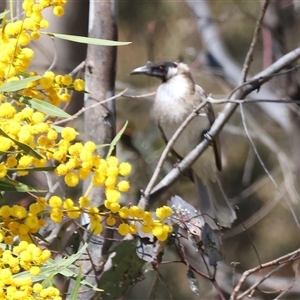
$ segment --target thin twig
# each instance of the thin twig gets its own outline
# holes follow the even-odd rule
[[[84,69],[85,65],[85,61],[83,61],[73,69],[69,74],[69,75],[73,76],[78,72]]]
[[[300,280],[300,279],[296,280],[295,280],[289,284],[289,286],[284,289],[282,293],[275,298],[274,299],[274,300],[278,300],[279,299],[292,289],[293,287],[299,284]]]
[[[123,97],[136,99],[141,98],[150,97],[148,96],[153,96],[157,93],[155,91],[153,92],[140,95],[123,95]]]
[[[72,120],[80,115],[86,111],[92,108],[94,108],[102,104],[113,100],[123,95],[128,89],[126,88],[121,92],[111,97],[101,101],[95,103],[87,107],[84,107],[81,109],[70,118],[65,119],[57,121],[53,124],[56,125],[61,124]]]
[[[239,99],[241,100],[233,99],[227,99],[229,98],[221,99],[215,99],[209,98],[211,99],[207,100],[213,104],[222,104],[231,103],[242,104],[265,103],[275,103],[294,104],[300,104],[300,100],[294,100],[276,99]]]
[[[231,229],[227,230],[223,233],[222,238],[224,240],[230,238],[239,234],[240,233],[245,231],[245,227],[249,229],[250,228],[265,217],[270,211],[274,208],[281,198],[281,195],[277,193],[274,197],[270,199],[261,207],[259,211],[255,212],[255,214],[250,217],[245,221],[244,220],[243,224],[244,225],[240,224]],[[280,186],[280,187],[283,192],[284,188],[284,185]],[[261,181],[265,183],[266,180]],[[267,178],[266,176],[267,180],[269,180],[268,176]]]
[[[267,168],[262,159],[257,149],[253,140],[248,131],[247,125],[245,120],[245,116],[243,106],[244,105],[240,104],[240,108],[241,112],[243,126],[248,138],[259,161],[262,167],[270,179],[273,184],[275,188],[286,202],[286,204],[291,212],[291,213],[298,228],[300,231],[300,225],[296,215],[293,209],[289,200],[280,189],[278,185]]]
[[[267,279],[271,277],[271,275],[272,275],[278,271],[286,265],[283,264],[276,267],[276,268],[272,270],[255,283],[249,288],[237,297],[233,299],[245,299],[243,298],[252,293],[253,293],[254,289],[258,287],[258,285],[259,285]]]
[[[243,66],[241,78],[242,78],[241,82],[245,82],[251,63],[253,60],[253,56],[258,37],[264,18],[267,8],[269,4],[270,0],[265,0],[265,1],[262,8],[261,14],[258,20],[257,21],[253,37],[252,41]]]
[[[54,68],[57,61],[57,49],[54,37],[50,37],[50,38],[52,41],[53,47],[54,49],[53,53],[54,51],[54,55],[53,60],[47,71],[50,71]]]
[[[251,274],[255,273],[260,270],[263,269],[273,266],[282,264],[287,263],[299,258],[300,251],[300,247],[299,249],[280,257],[272,261],[270,261],[254,268],[250,269],[243,273],[243,274],[239,282],[234,289],[231,295],[230,299],[236,299],[238,293],[242,285],[245,281]]]

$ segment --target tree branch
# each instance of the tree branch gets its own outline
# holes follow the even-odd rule
[[[300,58],[300,47],[299,47],[285,55],[277,61],[267,68],[256,75],[249,81],[238,87],[235,91],[229,98],[229,100],[242,99],[248,95],[248,94],[257,89],[271,78],[272,75],[287,67],[290,64]],[[154,187],[149,195],[150,208],[155,200],[154,196],[162,190],[164,190],[173,184],[183,171],[189,168],[195,161],[205,150],[209,145],[208,140],[204,140],[192,151],[170,172]],[[237,103],[227,103],[223,111],[218,116],[208,133],[213,138],[219,133],[235,111],[238,105]]]

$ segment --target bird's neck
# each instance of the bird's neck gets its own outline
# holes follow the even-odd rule
[[[158,87],[157,91],[153,110],[154,116],[160,123],[182,123],[186,118],[193,110],[193,104],[190,100],[191,100],[190,96],[194,93],[194,83],[185,76],[176,76],[163,83]]]

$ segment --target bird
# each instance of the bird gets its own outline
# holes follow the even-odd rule
[[[165,62],[157,63],[148,62],[146,65],[136,68],[130,72],[130,75],[135,75],[142,74],[160,79],[161,83],[157,89],[155,98],[152,110],[152,114],[160,129],[163,137],[166,141],[170,140],[178,128],[201,102],[207,98],[205,91],[198,85],[194,82],[188,65],[182,62],[166,61]],[[224,193],[219,181],[217,172],[222,170],[222,166],[219,137],[217,136],[211,141],[212,147],[208,147],[200,157],[192,164],[193,180],[196,186],[200,200],[199,207],[201,214],[206,216],[210,221],[206,222],[214,229],[221,227],[230,227],[236,218],[236,213]],[[215,116],[211,102],[207,102],[202,112],[192,119],[192,120],[183,130],[175,142],[172,147],[177,156],[183,158],[201,142],[214,122]]]

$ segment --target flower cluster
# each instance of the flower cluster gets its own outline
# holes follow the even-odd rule
[[[97,207],[90,206],[90,200],[84,196],[80,197],[77,206],[71,198],[63,199],[58,196],[51,196],[48,202],[42,197],[38,197],[36,203],[32,203],[29,207],[29,212],[24,207],[17,205],[11,206],[5,205],[0,208],[0,220],[2,224],[0,231],[0,242],[3,241],[7,244],[12,244],[14,236],[19,236],[20,240],[32,241],[32,235],[38,232],[40,228],[45,225],[45,216],[49,215],[53,222],[60,223],[64,217],[72,219],[78,218],[81,214],[86,213],[90,217],[91,229],[96,235],[102,231],[101,216],[106,216],[108,212],[100,212]],[[90,155],[95,148],[94,143],[88,142],[83,147],[77,157],[73,157],[65,164],[67,169],[69,161],[78,161],[83,165],[88,164],[87,160],[81,160],[82,156],[91,158],[91,168],[87,170],[88,176],[93,166],[93,171],[92,182],[98,186],[102,185],[106,187],[105,191],[107,199],[105,203],[108,210],[114,213],[118,212],[117,207],[121,207],[118,202],[123,192],[127,192],[130,186],[128,181],[124,180],[118,180],[119,176],[123,177],[129,174],[131,170],[131,165],[125,162],[119,164],[117,157],[110,157],[105,160],[96,155]],[[84,168],[74,171],[76,165],[72,165],[72,172],[65,174],[65,181],[70,186],[76,186],[80,178],[86,178],[80,171]],[[72,132],[65,131],[62,135],[67,139],[73,138]],[[26,155],[29,162],[31,157]],[[84,153],[85,149],[89,149]]]
[[[172,215],[172,211],[170,207],[164,206],[156,210],[156,215],[159,219],[155,219],[152,213],[148,211],[145,211],[136,206],[128,207],[122,207],[118,212],[119,217],[122,219],[122,223],[118,226],[118,231],[121,235],[134,234],[138,232],[138,228],[140,228],[142,232],[146,234],[151,233],[160,241],[164,241],[168,238],[168,234],[172,232],[172,227],[168,225],[164,220]],[[125,220],[132,220],[129,224]],[[161,215],[160,211],[164,211]],[[142,226],[138,226],[139,223]]]
[[[33,244],[29,244],[23,240],[19,245],[12,248],[12,250],[2,250],[0,247],[0,299],[42,299],[61,300],[60,294],[59,290],[53,287],[44,288],[40,283],[33,283],[32,276],[35,276],[39,275],[41,271],[39,267],[50,258],[51,254],[49,250],[42,250]],[[30,271],[31,276],[19,277],[13,276],[23,271]]]
[[[16,235],[22,240],[30,243],[33,242],[33,235],[39,231],[39,229],[46,225],[45,216],[50,215],[51,220],[57,223],[62,222],[63,218],[75,219],[79,218],[82,214],[87,214],[90,220],[90,230],[95,234],[101,233],[103,229],[103,221],[109,226],[115,226],[118,222],[117,229],[120,235],[137,234],[139,228],[145,233],[152,233],[158,240],[163,241],[167,239],[170,232],[172,232],[172,228],[165,220],[172,215],[172,211],[170,207],[164,206],[156,210],[156,220],[151,212],[143,210],[136,206],[127,207],[125,206],[121,207],[116,199],[110,200],[105,200],[105,204],[109,203],[109,209],[105,211],[100,211],[99,208],[90,205],[90,199],[85,196],[80,197],[77,206],[71,198],[63,199],[58,196],[51,196],[48,202],[44,197],[38,197],[36,202],[31,204],[28,211],[23,207],[18,205],[10,206],[5,205],[0,208],[0,220],[2,224],[0,231],[0,242],[10,245],[13,243],[13,239]]]
[[[28,47],[31,40],[39,39],[40,35],[40,29],[48,28],[49,24],[43,17],[42,12],[45,8],[52,7],[55,15],[59,17],[64,14],[64,7],[68,0],[42,0],[38,1],[34,0],[24,0],[22,7],[26,16],[24,19],[6,23],[0,30],[0,45],[1,49],[0,64],[0,86],[7,82],[20,80],[19,73],[27,70],[34,55],[34,51]],[[70,75],[56,75],[50,71],[44,73],[41,79],[29,83],[25,89],[11,96],[15,99],[22,97],[30,97],[48,101],[54,105],[59,106],[61,102],[69,102],[71,97],[69,91],[75,90],[80,91],[84,91],[84,83],[82,79],[75,79],[74,82]],[[38,75],[36,72],[31,72],[28,77]],[[1,95],[2,100],[8,95]]]
[[[41,227],[45,226],[46,222],[43,217],[44,212],[47,206],[45,198],[41,197],[37,199],[36,203],[31,204],[28,212],[24,207],[17,205],[9,206],[5,205],[0,208],[0,218],[1,222],[0,237],[0,242],[10,245],[13,243],[13,237],[18,235],[20,239],[25,241],[32,242],[32,238],[31,235],[38,232]]]
[[[22,7],[25,13],[26,17],[22,20],[6,23],[0,30],[0,44],[1,48],[0,65],[0,82],[3,82],[8,79],[15,80],[14,76],[21,71],[26,71],[33,57],[34,53],[32,49],[26,47],[32,39],[38,39],[40,35],[39,29],[47,28],[49,24],[47,20],[43,19],[42,10],[51,6],[53,7],[53,13],[57,16],[62,16],[64,13],[64,6],[68,0],[57,0],[59,1],[45,0],[38,1],[32,0],[24,0]]]
[[[154,235],[159,241],[165,241],[172,230],[170,219],[173,210],[167,206],[158,208],[155,214],[144,210],[135,205],[128,207],[120,205],[121,195],[130,189],[130,184],[124,177],[131,173],[131,165],[126,162],[120,162],[116,156],[102,157],[96,153],[96,145],[91,141],[84,143],[77,141],[78,134],[74,128],[68,127],[58,130],[53,124],[53,119],[42,110],[35,109],[31,101],[35,98],[59,107],[61,103],[70,101],[72,90],[84,92],[85,88],[83,79],[74,79],[69,75],[56,75],[53,71],[48,71],[34,79],[20,90],[0,93],[0,150],[1,154],[0,173],[0,181],[4,184],[8,182],[19,183],[10,177],[13,172],[20,176],[26,176],[32,169],[39,172],[41,168],[53,171],[58,176],[63,176],[67,186],[76,187],[82,180],[91,179],[91,183],[85,194],[77,199],[65,198],[54,195],[47,199],[39,197],[27,208],[17,205],[10,206],[4,205],[0,207],[0,242],[8,245],[5,250],[0,249],[0,299],[47,299],[60,300],[59,291],[53,287],[44,288],[41,284],[33,282],[34,277],[40,274],[42,265],[50,258],[50,251],[42,250],[34,245],[40,229],[46,225],[46,217],[50,217],[53,222],[60,223],[66,218],[75,220],[84,214],[90,219],[90,230],[95,234],[99,234],[107,226],[112,227],[121,235],[146,233]],[[35,72],[25,73],[35,53],[28,46],[31,40],[39,39],[42,29],[49,26],[48,21],[43,18],[42,11],[46,8],[52,7],[55,16],[63,16],[66,0],[24,0],[22,7],[25,15],[23,20],[8,22],[4,19],[0,31],[0,86],[9,82],[22,80],[22,76],[29,78],[39,74]],[[88,195],[91,187],[104,187],[105,199],[103,209],[91,205]],[[15,276],[22,271],[30,271],[31,277]],[[12,245],[17,237],[22,241],[16,246]]]
[[[43,74],[41,79],[28,83],[25,89],[18,94],[18,97],[22,96],[34,98],[46,101],[58,107],[62,102],[70,102],[71,96],[70,91],[75,90],[80,92],[84,91],[85,85],[84,81],[79,78],[73,80],[72,76],[67,74],[65,75],[55,75],[55,73],[51,71],[48,71]],[[34,76],[39,74],[31,71],[30,76]]]
[[[58,17],[60,17],[64,15],[64,7],[68,0],[24,0],[23,3],[22,7],[26,13],[26,16],[32,19],[36,22],[40,22],[41,19],[42,21],[42,16],[41,11],[46,8],[51,7],[52,7],[54,15]]]

